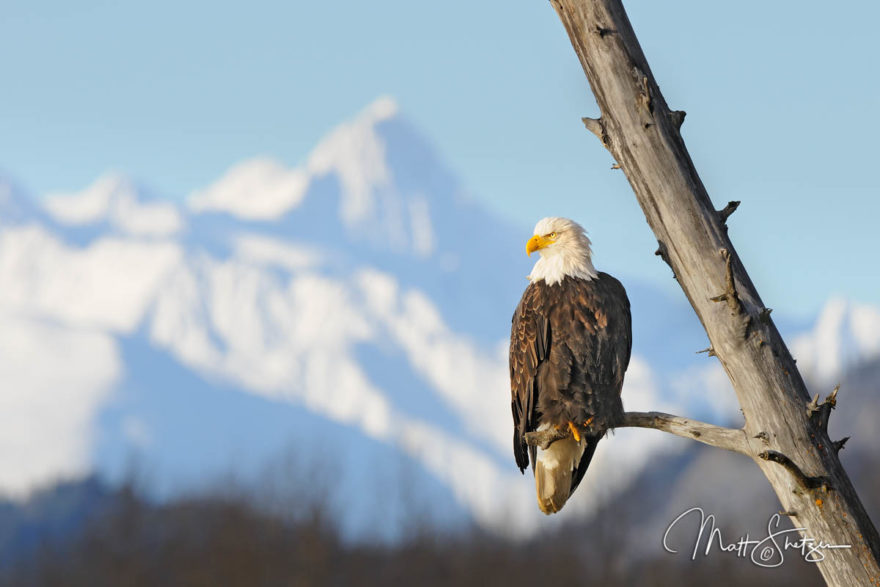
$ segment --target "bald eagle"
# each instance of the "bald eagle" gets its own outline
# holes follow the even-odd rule
[[[631,351],[631,323],[630,306],[624,287],[613,277],[595,270],[591,258],[590,241],[580,225],[570,219],[551,217],[540,220],[526,246],[527,253],[539,252],[540,256],[529,276],[530,281],[513,316],[509,356],[514,428],[513,446],[516,462],[522,473],[532,463],[539,507],[545,514],[558,513],[582,480],[600,439],[622,419],[623,409],[620,394]],[[527,446],[525,433],[551,428],[570,429],[570,436],[555,441],[545,451]]]

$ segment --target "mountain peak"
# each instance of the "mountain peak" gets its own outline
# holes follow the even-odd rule
[[[215,183],[190,195],[188,202],[191,211],[224,213],[240,220],[278,223],[293,222],[299,232],[304,224],[338,227],[352,241],[367,245],[375,250],[425,258],[435,253],[440,243],[437,222],[441,216],[453,224],[465,211],[459,208],[463,201],[457,182],[423,136],[400,116],[397,103],[388,96],[379,98],[326,134],[299,167],[290,168],[272,159],[258,158],[233,167]],[[457,235],[446,239],[453,243]]]
[[[395,99],[389,95],[385,95],[377,98],[363,110],[357,118],[369,123],[374,124],[397,116],[399,111],[399,107]]]
[[[379,97],[350,120],[337,126],[326,135],[308,157],[306,164],[292,169],[270,158],[255,158],[233,167],[217,181],[208,187],[193,193],[188,200],[190,208],[197,212],[226,212],[243,219],[269,221],[278,219],[295,209],[302,203],[313,181],[330,174],[336,174],[342,190],[340,215],[347,224],[354,223],[368,212],[371,194],[374,188],[388,183],[390,176],[386,163],[385,143],[377,132],[376,126],[395,117],[398,111],[397,103],[389,96]]]
[[[389,98],[380,98],[365,109],[351,121],[339,125],[322,140],[309,156],[307,166],[310,175],[317,177],[334,173],[338,178],[342,193],[340,215],[344,223],[349,226],[361,223],[373,214],[375,205],[374,191],[392,184],[392,174],[387,161],[386,142],[376,127],[393,117],[397,110],[396,104]]]

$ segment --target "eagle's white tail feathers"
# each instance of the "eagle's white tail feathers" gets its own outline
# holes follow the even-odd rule
[[[572,476],[577,468],[586,447],[586,438],[582,437],[579,443],[572,438],[561,439],[554,442],[545,450],[539,450],[535,467],[535,475],[537,499],[541,511],[547,514],[555,513],[562,509],[570,495]]]

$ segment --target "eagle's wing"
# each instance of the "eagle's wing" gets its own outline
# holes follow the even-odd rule
[[[599,441],[608,429],[618,424],[623,412],[620,398],[625,372],[630,361],[632,340],[630,305],[625,290],[620,282],[608,274],[600,273],[597,279],[573,288],[576,293],[568,297],[572,308],[560,307],[562,316],[572,316],[573,336],[559,336],[555,342],[567,350],[560,356],[573,359],[570,364],[555,367],[571,375],[570,388],[581,391],[556,402],[544,402],[542,407],[552,419],[568,418],[582,414],[593,418],[593,432],[587,435],[585,450],[571,478],[570,492],[573,493],[583,478]],[[554,355],[546,371],[553,371]],[[564,413],[554,414],[554,408]],[[539,389],[545,386],[539,381]]]
[[[535,447],[530,449],[525,441],[525,433],[536,428],[537,378],[539,365],[548,358],[551,334],[549,320],[542,314],[537,286],[530,284],[525,291],[512,319],[509,359],[512,399],[511,403],[514,423],[513,445],[516,462],[522,473],[529,465],[530,457],[533,468],[535,463]]]
[[[608,419],[603,427],[610,427],[617,423],[615,417],[625,372],[630,359],[632,342],[630,305],[625,290],[618,280],[607,274],[601,272],[597,279],[589,281],[575,281],[570,287],[571,293],[562,297],[552,317],[562,324],[568,321],[568,328],[557,337],[557,342],[566,347],[567,352],[561,355],[571,363],[556,365],[557,370],[570,374],[569,388],[578,391],[572,398],[573,402],[586,401],[586,413]],[[554,410],[549,406],[544,406],[549,415]],[[569,414],[575,410],[575,406],[568,405]],[[560,409],[566,402],[560,402]]]

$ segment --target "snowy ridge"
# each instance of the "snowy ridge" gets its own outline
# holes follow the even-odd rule
[[[799,336],[793,340],[791,349],[804,376],[820,384],[826,384],[849,368],[861,362],[880,356],[880,308],[864,304],[853,303],[839,298],[833,298],[826,303],[819,316],[813,329]]]
[[[134,236],[170,236],[180,231],[183,226],[183,219],[175,206],[169,202],[157,201],[144,201],[133,182],[122,174],[112,173],[100,178],[82,192],[70,194],[64,193],[48,195],[44,201],[45,210],[59,223],[72,226],[92,225],[105,223],[117,231]]]
[[[309,182],[308,176],[302,170],[289,170],[279,163],[270,159],[254,159],[235,166],[216,182],[207,188],[191,195],[188,202],[190,208],[195,212],[216,211],[227,212],[240,218],[258,220],[269,220],[277,218],[297,206],[305,195]]]

